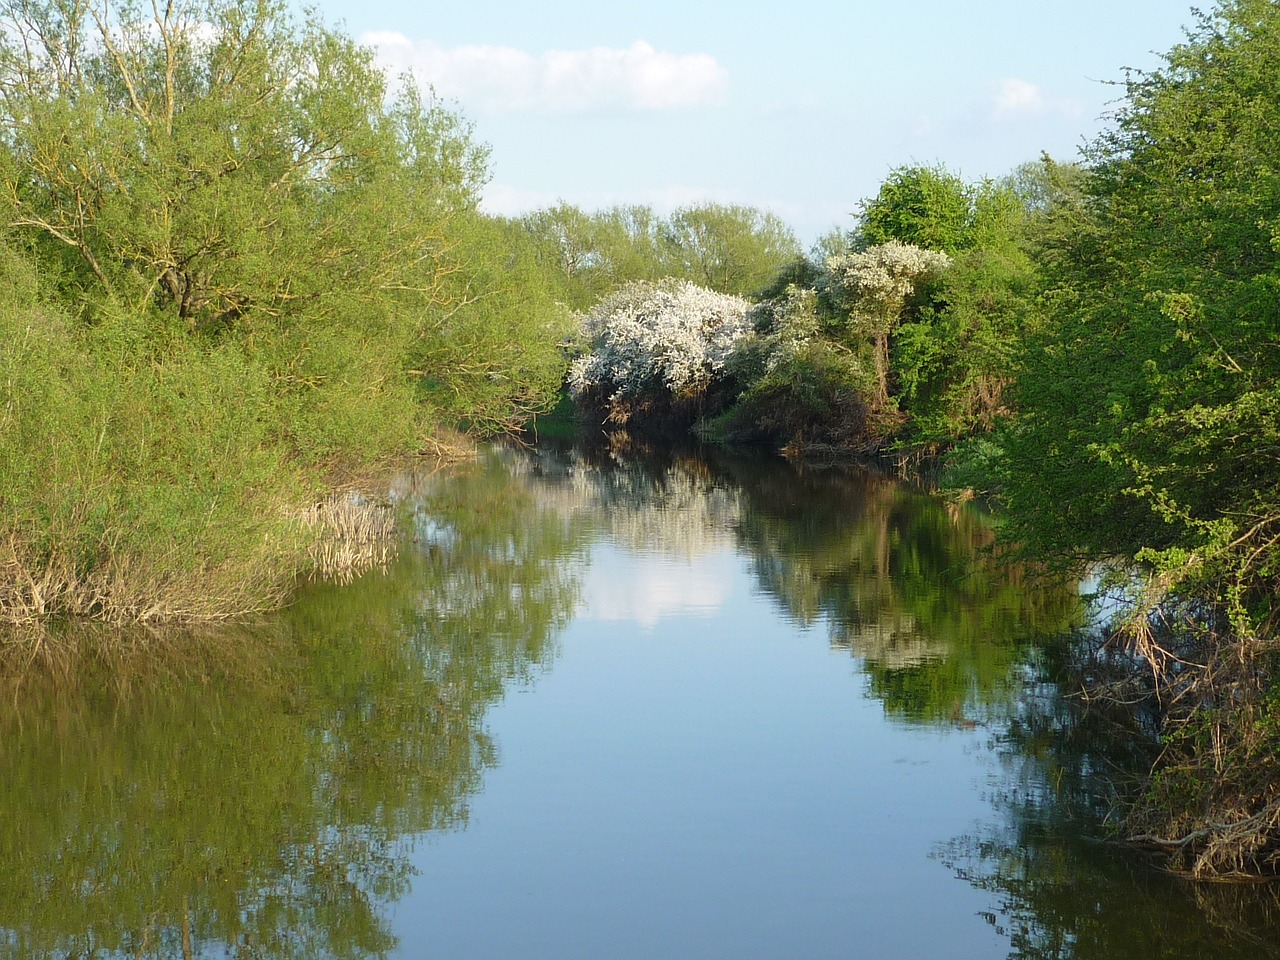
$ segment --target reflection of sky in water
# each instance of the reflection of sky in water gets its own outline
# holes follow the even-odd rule
[[[650,631],[664,619],[685,616],[712,617],[723,606],[731,591],[739,562],[731,551],[719,550],[696,559],[676,558],[656,554],[627,552],[613,546],[602,545],[596,548],[583,583],[581,604],[577,613],[578,618],[597,621],[632,622]]]
[[[64,721],[23,723],[0,739],[0,821],[21,826],[0,837],[0,957],[177,956],[184,935],[197,955],[650,960],[654,958],[924,958],[928,960],[1126,960],[1134,956],[1252,960],[1280,938],[1239,947],[1223,937],[1244,923],[1206,923],[1198,898],[1059,827],[1047,771],[1061,717],[1053,698],[1008,700],[1031,671],[1025,639],[1036,627],[1075,622],[1073,591],[1032,589],[983,557],[984,530],[970,516],[875,477],[685,459],[596,469],[579,459],[510,452],[501,463],[403,481],[394,494],[411,513],[416,544],[385,572],[345,589],[317,588],[280,618],[280,640],[301,639],[299,669],[234,685],[138,682],[121,709],[96,691]],[[253,633],[223,639],[211,654],[252,649]]]
[[[466,831],[433,835],[412,857],[418,872],[411,892],[397,907],[398,958],[520,957],[565,960],[680,958],[927,958],[931,960],[999,960],[1006,946],[981,916],[989,897],[956,879],[929,856],[939,840],[967,831],[989,810],[983,795],[982,731],[895,726],[866,690],[856,664],[832,652],[820,635],[780,617],[773,600],[754,588],[748,559],[722,546],[689,558],[637,551],[604,540],[593,547],[579,612],[561,635],[557,665],[530,686],[515,689],[489,711],[486,721],[502,756],[471,803]]]

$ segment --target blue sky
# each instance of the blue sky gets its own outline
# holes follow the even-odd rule
[[[563,200],[591,209],[618,203],[649,203],[666,213],[672,206],[704,199],[767,207],[788,221],[806,244],[834,226],[849,226],[859,200],[872,194],[893,166],[942,162],[968,179],[1001,175],[1046,149],[1057,158],[1074,159],[1081,142],[1101,129],[1124,67],[1152,68],[1192,17],[1184,0],[1076,0],[1072,4],[1011,0],[888,0],[884,2],[793,0],[784,11],[781,4],[657,0],[625,6],[570,0],[529,3],[471,0],[440,4],[319,0],[321,14],[378,48],[381,60],[395,71],[409,68],[474,122],[478,138],[492,146],[492,177],[484,201],[493,212],[514,213]]]

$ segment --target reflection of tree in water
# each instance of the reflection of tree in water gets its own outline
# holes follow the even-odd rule
[[[998,562],[990,551],[994,538],[989,522],[975,510],[916,493],[897,481],[865,468],[795,471],[769,458],[701,458],[697,452],[616,442],[594,446],[553,446],[511,456],[516,466],[543,482],[542,497],[569,514],[596,515],[595,525],[626,546],[693,556],[732,545],[749,556],[757,582],[789,618],[803,625],[825,622],[832,645],[862,659],[873,692],[894,715],[931,722],[961,721],[1008,700],[1017,682],[1014,671],[1032,637],[1065,630],[1078,612],[1078,597],[1067,585],[1033,584],[1025,569]]]
[[[825,620],[832,645],[862,659],[872,692],[892,715],[932,722],[961,721],[1007,700],[1015,684],[1014,669],[1033,637],[1065,630],[1079,611],[1076,592],[1063,584],[1033,584],[1026,569],[1000,562],[991,551],[994,538],[989,522],[978,511],[914,492],[903,484],[867,469],[809,471],[787,476],[762,470],[756,483],[747,484],[739,538],[750,553],[758,580],[789,617],[805,625]]]
[[[23,957],[94,955],[175,956],[211,955],[364,957],[385,955],[394,945],[383,912],[410,883],[408,849],[417,833],[458,824],[495,753],[482,720],[507,683],[546,661],[578,595],[574,568],[558,561],[580,549],[580,532],[492,472],[476,471],[456,482],[423,485],[436,528],[453,532],[407,551],[386,577],[366,577],[354,588],[320,588],[275,622],[239,629],[151,638],[137,651],[126,636],[81,637],[76,661],[40,674],[7,662],[9,695],[22,703],[0,721],[0,955]]]
[[[419,549],[406,549],[386,577],[368,576],[351,588],[321,588],[276,620],[253,628],[153,639],[133,650],[118,637],[39,682],[10,662],[6,699],[22,704],[0,720],[0,956],[380,956],[394,948],[385,913],[411,882],[408,849],[423,831],[458,825],[495,754],[483,717],[507,686],[548,664],[557,633],[576,606],[578,576],[592,540],[603,535],[634,549],[671,551],[687,557],[734,546],[749,557],[760,589],[797,623],[825,625],[833,644],[861,658],[872,691],[894,715],[930,722],[962,721],[1008,701],[1038,660],[1028,641],[1038,632],[1057,632],[1074,616],[1074,592],[1029,584],[1018,568],[998,566],[986,550],[992,535],[980,515],[919,495],[877,474],[853,470],[797,472],[775,462],[633,449],[557,449],[503,450],[457,476],[405,479],[393,492],[410,516]],[[1087,776],[1098,759],[1072,757],[1059,740],[1071,729],[1051,685],[1015,707],[1002,708],[1006,771],[1019,786],[1000,801],[1007,823],[986,835],[955,840],[942,854],[958,873],[995,896],[1016,957],[1081,958],[1132,955],[1135,942],[1144,957],[1258,956],[1244,939],[1212,947],[1187,889],[1101,848],[1067,839],[1056,821],[1064,795],[1086,806],[1097,787]],[[1244,899],[1209,893],[1213,908],[1243,930]]]
[[[707,461],[693,453],[666,447],[657,450],[634,443],[615,442],[611,445],[544,446],[534,451],[507,452],[511,469],[538,478],[542,483],[540,499],[571,515],[590,516],[601,535],[623,547],[638,552],[658,552],[682,558],[692,558],[734,546],[733,529],[740,511],[738,489],[727,483]]]
[[[1105,775],[1136,760],[1127,753],[1135,742],[1094,715],[1084,715],[1050,683],[1032,684],[995,745],[1001,772],[992,801],[1002,821],[945,844],[936,855],[960,877],[993,896],[998,907],[986,918],[1010,943],[1009,957],[1019,960],[1114,960],[1119,957],[1164,958],[1168,960],[1243,960],[1280,954],[1280,889],[1272,885],[1195,884],[1164,873],[1125,846],[1096,840],[1106,832],[1099,820],[1104,808],[1098,801],[1115,781]]]
[[[787,616],[804,625],[825,624],[832,645],[861,658],[872,692],[894,716],[942,724],[999,713],[993,726],[1003,770],[992,782],[1006,824],[983,835],[956,839],[939,854],[958,874],[993,895],[999,909],[988,918],[1011,942],[1011,957],[1106,960],[1129,956],[1242,958],[1265,955],[1266,898],[1223,888],[1194,889],[1125,857],[1119,848],[1083,839],[1083,826],[1099,815],[1105,772],[1125,758],[1115,742],[1103,744],[1072,721],[1070,705],[1046,678],[1057,672],[1044,638],[1063,635],[1081,612],[1075,589],[1034,579],[1025,568],[999,563],[990,550],[994,537],[987,519],[971,508],[945,504],[874,472],[852,469],[798,472],[768,460],[714,458],[634,446],[564,449],[544,448],[515,456],[544,501],[566,516],[579,516],[601,531],[632,530],[620,540],[638,549],[672,549],[686,556],[723,548],[727,537],[749,557],[757,582]],[[619,511],[644,518],[620,524],[614,518]]]

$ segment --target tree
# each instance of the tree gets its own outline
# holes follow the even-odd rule
[[[613,420],[624,423],[637,407],[659,404],[669,411],[698,403],[725,373],[725,365],[736,343],[750,332],[747,300],[717,293],[685,281],[667,280],[654,283],[632,282],[601,301],[585,318],[585,331],[592,348],[572,363],[569,375],[570,388],[577,397],[607,404]]]
[[[0,300],[0,619],[79,615],[115,620],[196,619],[242,615],[282,601],[310,563],[300,515],[338,466],[346,474],[376,459],[419,453],[443,426],[509,427],[546,403],[563,377],[563,314],[543,292],[514,297],[509,284],[530,258],[514,265],[475,206],[487,159],[465,120],[405,87],[393,98],[371,52],[309,15],[298,20],[275,0],[175,0],[166,4],[95,5],[85,0],[0,0],[0,273],[20,278]]]
[[[535,415],[553,407],[561,389],[567,364],[564,348],[576,329],[572,312],[558,300],[556,284],[539,263],[535,240],[517,223],[476,213],[457,216],[450,228],[450,261],[456,265],[439,286],[441,299],[454,303],[447,328],[437,336],[419,338],[409,346],[409,360],[420,374],[419,395],[448,420],[487,434],[520,429]]]
[[[548,276],[559,281],[562,301],[575,310],[587,310],[602,297],[629,281],[658,279],[669,274],[660,245],[661,221],[650,207],[638,205],[614,207],[591,214],[564,202],[523,216],[519,222],[533,238]]]
[[[138,309],[158,301],[192,326],[214,328],[235,323],[254,311],[265,317],[349,307],[352,299],[383,308],[410,293],[430,299],[436,287],[448,216],[471,206],[484,173],[484,154],[457,116],[423,103],[409,86],[386,108],[386,83],[368,51],[311,17],[299,25],[273,0],[174,3],[146,11],[126,4],[109,13],[81,0],[52,4],[7,0],[0,12],[11,25],[0,47],[0,102],[6,121],[6,162],[0,172],[11,226],[28,234],[51,255],[60,249],[79,288]]]
[[[969,189],[963,181],[944,167],[906,166],[892,170],[875,197],[862,202],[854,235],[855,246],[863,248],[884,244],[892,241],[953,254],[971,244],[972,202]]]
[[[1033,236],[1052,205],[1058,202],[1048,183],[1041,177],[1033,197],[1027,182],[1044,171],[1042,165],[1025,165],[1020,172],[998,181],[985,181],[968,188],[973,200],[972,245],[956,253],[936,287],[935,301],[898,329],[891,360],[901,408],[911,417],[910,436],[914,442],[934,447],[953,444],[972,436],[989,433],[1008,408],[1005,392],[1013,376],[1013,357],[1024,332],[1034,321],[1039,280],[1032,254]]]
[[[1017,416],[1000,440],[1011,535],[1065,561],[1111,558],[1123,568],[1143,570],[1147,585],[1128,624],[1148,659],[1164,749],[1152,789],[1131,820],[1139,832],[1162,838],[1196,872],[1273,870],[1280,859],[1280,803],[1274,796],[1279,745],[1271,717],[1278,695],[1272,654],[1280,620],[1280,368],[1275,305],[1280,283],[1280,143],[1273,134],[1280,117],[1280,8],[1268,0],[1221,0],[1152,73],[1131,73],[1115,126],[1090,147],[1091,168],[1083,202],[1065,205],[1042,247],[1047,323],[1021,350],[1015,394]]]
[[[670,274],[687,278],[698,284],[722,293],[746,296],[761,290],[786,265],[800,255],[801,249],[792,231],[775,215],[751,207],[706,203],[680,208],[673,212],[663,230]]]
[[[951,260],[944,254],[893,241],[861,251],[832,257],[827,261],[828,283],[842,293],[849,310],[849,331],[854,339],[871,343],[874,357],[878,402],[886,407],[889,403],[889,343],[892,332],[902,320],[907,307],[922,288],[941,274]]]
[[[563,301],[573,309],[584,309],[605,293],[606,280],[601,276],[603,260],[599,245],[599,230],[595,218],[575,206],[563,202],[525,215],[518,221],[532,239],[547,276],[559,280]]]

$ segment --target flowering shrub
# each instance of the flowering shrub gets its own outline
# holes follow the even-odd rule
[[[584,330],[592,349],[571,364],[568,380],[573,396],[607,403],[615,420],[623,420],[634,405],[665,401],[673,404],[700,398],[724,373],[726,361],[737,343],[751,332],[748,314],[751,304],[739,297],[720,294],[685,281],[632,282],[600,301],[585,317]]]
[[[889,406],[889,341],[892,331],[901,321],[908,305],[924,285],[938,278],[951,262],[948,255],[891,240],[862,251],[831,256],[826,262],[826,287],[834,300],[848,307],[849,331],[853,340],[871,343],[874,358],[878,399],[880,406]]]
[[[771,372],[780,364],[788,361],[820,335],[821,322],[817,309],[817,294],[815,290],[791,284],[779,297],[761,304],[754,311],[756,329],[761,332],[767,351],[764,372]]]
[[[912,245],[891,241],[862,251],[831,256],[826,262],[828,282],[839,299],[849,304],[851,320],[868,337],[883,335],[897,322],[919,286],[939,276],[951,262],[945,253],[927,250]]]

